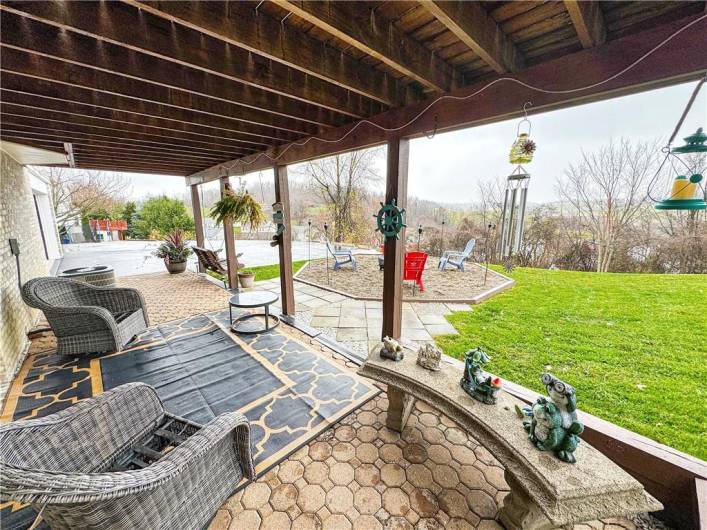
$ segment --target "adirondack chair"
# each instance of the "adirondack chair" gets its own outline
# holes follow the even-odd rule
[[[457,268],[459,271],[464,272],[464,261],[470,257],[475,245],[475,239],[469,239],[463,252],[453,251],[444,251],[439,262],[438,269],[441,271],[445,270],[446,266],[450,265]]]
[[[346,249],[334,250],[330,243],[328,239],[325,240],[328,252],[332,255],[334,259],[334,263],[333,270],[338,270],[342,266],[346,264],[351,263],[353,270],[356,270],[356,261],[352,249]]]
[[[203,268],[223,275],[227,275],[226,260],[219,258],[218,254],[215,251],[194,246],[193,249],[198,259],[200,264]],[[238,261],[238,260],[243,254],[238,252],[237,256],[238,269],[244,268],[244,264]]]
[[[424,285],[422,279],[422,277],[428,255],[423,252],[406,252],[404,259],[403,281],[409,280],[413,281],[413,295],[415,292],[415,288],[418,287],[420,292],[424,292]]]

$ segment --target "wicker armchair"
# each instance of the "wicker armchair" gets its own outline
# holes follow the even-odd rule
[[[203,427],[165,412],[154,388],[141,383],[129,383],[42,419],[22,420],[0,426],[0,500],[30,503],[53,529],[197,529],[205,527],[242,478],[254,478],[248,419],[238,412],[222,414]],[[154,463],[147,465],[135,451],[148,454],[161,448],[153,442],[157,435],[178,441],[171,447],[163,447]],[[130,462],[139,462],[137,470]]]
[[[42,310],[57,339],[57,353],[61,355],[76,355],[120,350],[149,325],[146,307],[141,293],[134,289],[124,288],[98,287],[64,278],[40,277],[27,281],[22,288],[22,295],[26,304]]]

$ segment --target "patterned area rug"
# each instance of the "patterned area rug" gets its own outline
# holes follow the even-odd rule
[[[115,354],[90,356],[74,359],[58,356],[52,353],[38,354],[27,360],[9,392],[2,414],[2,421],[41,417],[63,409],[81,400],[128,382],[141,381],[154,386],[169,411],[200,423],[206,423],[221,413],[236,410],[245,414],[251,422],[254,458],[257,472],[262,473],[278,463],[346,415],[380,393],[377,388],[298,339],[283,325],[261,335],[236,335],[228,329],[228,310],[192,317],[151,328],[139,337],[130,348]],[[0,504],[0,516],[3,528],[26,528],[34,518],[33,510],[9,503]]]

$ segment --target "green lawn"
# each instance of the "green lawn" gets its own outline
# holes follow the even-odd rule
[[[467,312],[455,313],[448,318],[461,335],[440,337],[436,340],[446,353],[460,358],[469,347],[481,346],[493,358],[488,367],[491,372],[537,391],[544,391],[538,377],[546,369],[576,387],[580,409],[703,459],[707,459],[707,275],[602,274],[518,268],[510,275],[518,282],[512,289]]]
[[[255,281],[261,281],[268,280],[274,278],[279,277],[280,273],[280,269],[279,264],[250,267],[243,269],[239,272],[254,272],[256,275]],[[294,261],[292,265],[293,273],[296,273],[308,260],[301,260],[299,261]],[[223,276],[208,270],[208,274],[222,281],[224,280]]]

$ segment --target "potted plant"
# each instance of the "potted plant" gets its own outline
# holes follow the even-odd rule
[[[238,272],[238,276],[241,287],[246,288],[251,288],[254,286],[255,278],[255,274],[252,270],[248,269],[244,269]]]
[[[183,273],[186,269],[187,263],[187,259],[192,252],[191,248],[187,246],[184,232],[179,229],[175,229],[166,235],[163,241],[154,253],[156,257],[162,258],[169,273],[174,274]]]
[[[237,191],[232,190],[230,184],[226,183],[222,197],[213,205],[210,214],[217,224],[229,224],[240,223],[249,225],[251,230],[256,229],[266,221],[266,217],[260,204],[247,191],[243,183]],[[252,287],[255,280],[255,274],[251,271],[238,272],[237,270],[239,281],[242,287]],[[238,260],[236,260],[236,269],[238,266]]]

